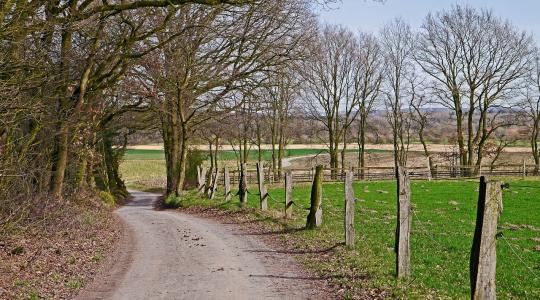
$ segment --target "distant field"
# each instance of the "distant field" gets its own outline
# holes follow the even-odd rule
[[[428,144],[428,148],[431,152],[448,153],[456,150],[456,145],[448,144]],[[289,149],[324,149],[328,146],[324,144],[290,144],[286,146]],[[531,153],[530,147],[525,145],[513,145],[505,148],[504,152],[515,153]],[[163,150],[163,144],[151,144],[149,145],[132,145],[127,148],[131,149],[152,150]],[[381,150],[392,151],[394,145],[390,144],[365,144],[367,150]],[[423,152],[423,146],[418,143],[411,143],[409,146],[409,151],[416,152]],[[219,149],[232,151],[234,150],[231,145],[222,145]],[[355,143],[347,144],[347,149],[358,149],[358,145]],[[208,145],[192,145],[201,150],[208,150]],[[272,149],[270,144],[263,144],[261,149],[268,150]],[[256,146],[252,145],[252,149],[256,149]]]
[[[135,189],[146,190],[157,189],[165,187],[165,173],[166,175],[164,150],[134,149],[128,149],[120,166],[120,171],[124,180],[129,188]],[[285,157],[296,157],[323,154],[327,153],[325,149],[290,149],[285,151]],[[218,159],[222,161],[226,161],[233,165],[237,158],[234,151],[223,150],[218,152]],[[262,158],[265,162],[271,160],[271,150],[262,150]],[[249,158],[252,162],[258,159],[258,154],[256,150],[249,151]],[[384,150],[368,150],[368,152],[376,153],[388,151]],[[358,150],[351,149],[350,152],[354,152]]]
[[[135,149],[127,149],[124,159],[127,161],[132,160],[164,160],[164,150]],[[287,149],[285,152],[285,157],[291,157],[322,154],[328,153],[326,149]],[[218,151],[218,160],[237,160],[237,153],[229,150]],[[272,157],[272,150],[262,150],[262,160],[269,161]],[[258,150],[249,150],[249,160],[258,160]],[[373,153],[382,152],[388,152],[385,150],[368,150],[367,152]],[[351,149],[346,152],[358,152],[354,149]]]
[[[133,149],[127,149],[124,158],[124,160],[165,160],[164,151],[162,150],[153,150]]]
[[[127,187],[131,189],[142,190],[148,191],[154,189],[165,188],[166,184],[166,172],[165,161],[162,157],[160,160],[152,160],[148,157],[147,159],[125,160],[120,164],[120,171],[122,178],[125,182]]]
[[[325,253],[331,257],[326,263],[308,260],[304,263],[319,274],[331,276],[336,283],[360,288],[364,286],[383,287],[396,293],[396,298],[425,299],[469,299],[469,256],[475,224],[478,182],[474,181],[412,181],[412,201],[414,205],[411,240],[412,254],[412,279],[396,284],[394,277],[394,257],[393,246],[396,215],[395,182],[383,182],[357,182],[354,187],[357,200],[355,221],[357,234],[355,251],[348,251],[340,247],[334,252]],[[501,217],[499,230],[503,233],[497,244],[497,291],[499,299],[540,299],[540,251],[536,250],[540,245],[540,200],[538,196],[540,189],[540,181],[510,181],[510,189],[504,190],[504,211]],[[334,247],[343,241],[343,184],[324,184],[323,199],[323,226],[316,231],[293,230],[286,234],[288,243],[298,249],[321,249]],[[269,214],[252,213],[254,219],[267,221],[270,226],[283,226],[283,229],[271,229],[277,232],[304,227],[307,212],[294,207],[294,220],[286,221],[278,217],[283,210],[283,188],[271,188],[270,193],[269,207],[276,212]],[[238,197],[224,204],[219,201],[201,200],[194,196],[185,198],[185,205],[207,205],[229,210],[238,210]],[[294,187],[293,200],[300,206],[309,207],[310,185]],[[257,188],[253,187],[248,199],[248,206],[258,208]],[[357,276],[368,279],[354,280],[349,276]]]

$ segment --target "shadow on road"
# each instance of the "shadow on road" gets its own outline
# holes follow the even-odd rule
[[[281,279],[302,280],[317,280],[340,279],[361,280],[365,280],[370,278],[371,277],[366,274],[361,274],[350,276],[335,275],[321,276],[295,276],[273,275],[254,275],[250,274],[249,276],[251,277],[264,278],[277,278]]]
[[[157,200],[160,195],[156,194],[144,193],[146,192],[131,191],[130,193],[132,197],[131,201],[130,201],[123,206],[134,207],[147,207],[145,206],[153,207],[155,204]]]
[[[287,228],[279,230],[269,231],[256,232],[236,233],[233,235],[255,236],[271,235],[286,234],[293,233],[305,230],[305,226],[301,228]]]
[[[326,253],[331,251],[339,247],[340,246],[344,245],[344,243],[338,243],[330,247],[322,249],[308,250],[267,250],[261,249],[245,250],[245,252],[260,253],[270,253],[291,254],[313,254]]]

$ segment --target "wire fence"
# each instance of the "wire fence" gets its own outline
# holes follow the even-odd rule
[[[432,170],[428,167],[408,167],[409,177],[414,180],[425,179],[474,179],[483,176],[512,177],[536,177],[540,176],[540,166],[536,165],[515,164],[509,165],[471,166],[435,166]],[[281,183],[285,180],[283,175],[285,171],[290,171],[294,182],[303,183],[312,181],[315,173],[314,168],[291,168],[276,170],[275,171],[269,168],[264,171],[265,181],[271,184],[277,183]],[[394,180],[396,175],[395,167],[389,167],[371,166],[373,167],[351,168],[356,180],[374,181],[375,180]],[[325,168],[323,172],[323,182],[345,182],[345,173],[343,169]],[[247,184],[253,184],[257,183],[257,170],[252,168],[245,170]],[[240,170],[231,170],[231,183],[234,184],[240,180]],[[219,183],[224,184],[223,178]]]

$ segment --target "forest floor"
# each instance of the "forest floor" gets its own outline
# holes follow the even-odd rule
[[[91,284],[79,295],[78,299],[327,299],[334,298],[326,283],[326,278],[309,275],[301,269],[290,256],[258,236],[241,228],[237,222],[227,222],[227,219],[216,220],[202,214],[196,215],[194,211],[162,211],[154,209],[154,202],[159,198],[157,194],[134,192],[132,201],[115,212],[127,225],[127,236],[120,245],[120,251],[104,274]]]

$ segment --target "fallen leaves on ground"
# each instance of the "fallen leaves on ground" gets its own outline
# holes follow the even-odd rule
[[[118,239],[120,232],[119,221],[113,219],[110,210],[100,205],[78,205],[70,203],[56,211],[46,221],[28,225],[5,237],[1,237],[0,248],[0,299],[64,299],[73,297],[96,273],[101,262],[114,249],[113,245]]]

